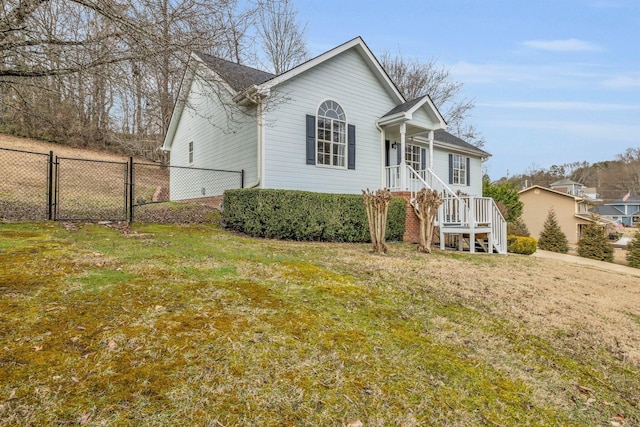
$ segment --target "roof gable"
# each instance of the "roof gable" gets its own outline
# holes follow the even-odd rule
[[[265,82],[260,85],[263,91],[269,90],[273,87],[293,78],[304,72],[341,54],[346,51],[353,49],[359,53],[364,59],[367,65],[375,74],[377,78],[386,90],[396,99],[398,103],[404,103],[405,99],[399,91],[379,62],[375,57],[362,38],[359,36],[342,44],[279,75]]]
[[[382,116],[382,117],[386,117],[391,116],[398,113],[412,113],[414,112],[427,101],[427,95],[423,96],[415,99],[404,103],[397,106]]]
[[[584,200],[584,198],[576,196],[545,187],[538,185],[534,185],[520,191],[519,194],[522,194],[530,192],[533,190],[542,190],[550,194],[556,195],[564,197],[567,197],[579,202]]]

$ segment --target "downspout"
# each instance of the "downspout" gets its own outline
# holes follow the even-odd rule
[[[257,180],[244,186],[246,188],[255,188],[260,186],[262,181],[262,174],[263,152],[264,124],[263,115],[264,111],[263,106],[263,99],[259,94],[255,101],[257,105],[256,120],[257,118],[257,163],[256,172]]]
[[[380,131],[380,149],[381,157],[380,155],[381,163],[381,173],[380,180],[381,184],[380,188],[386,188],[386,163],[385,159],[386,154],[385,149],[385,132],[383,128],[379,125],[377,121],[375,123],[376,128]]]

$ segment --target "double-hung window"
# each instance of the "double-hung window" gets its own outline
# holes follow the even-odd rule
[[[451,155],[451,161],[452,183],[459,185],[468,185],[467,180],[468,175],[467,171],[468,165],[467,157],[456,154]]]
[[[316,141],[317,145],[317,164],[346,168],[346,151],[347,146],[346,123],[345,114],[341,106],[334,101],[329,100],[322,103],[318,110],[317,117],[317,137]]]
[[[195,142],[191,141],[188,146],[188,161],[189,165],[193,164],[194,160],[194,143]]]
[[[422,152],[422,148],[416,145],[407,144],[405,150],[405,161],[407,165],[417,172],[420,172],[422,168],[422,163],[421,158]]]

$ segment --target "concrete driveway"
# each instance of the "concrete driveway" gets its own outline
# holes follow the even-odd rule
[[[579,256],[559,253],[541,250],[538,249],[532,256],[542,258],[555,259],[570,263],[585,265],[602,270],[606,270],[640,277],[640,269],[638,269],[618,264],[601,261],[585,258]]]

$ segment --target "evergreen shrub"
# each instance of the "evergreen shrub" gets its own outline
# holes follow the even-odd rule
[[[612,244],[609,242],[608,237],[605,233],[604,227],[596,224],[590,224],[584,228],[580,239],[578,242],[578,255],[582,257],[604,261],[613,262],[614,256],[613,257],[614,250]]]
[[[510,253],[522,254],[527,255],[533,254],[537,248],[537,242],[535,238],[522,236],[510,235],[507,238],[507,251]]]
[[[543,228],[538,241],[538,249],[562,253],[568,253],[568,239],[558,224],[556,215],[554,210],[550,209],[544,223]]]
[[[636,268],[640,268],[640,227],[635,232],[633,238],[629,243],[627,247],[627,256],[628,266]]]
[[[233,229],[256,237],[273,238],[287,240],[299,240],[346,242],[370,242],[370,236],[365,206],[361,195],[317,193],[291,190],[256,189],[226,190],[223,196],[223,220]],[[401,241],[404,233],[407,205],[405,199],[395,198],[390,201],[387,219],[386,241]]]
[[[520,216],[512,221],[507,222],[507,235],[521,236],[525,237],[529,237],[530,233],[526,225]]]

